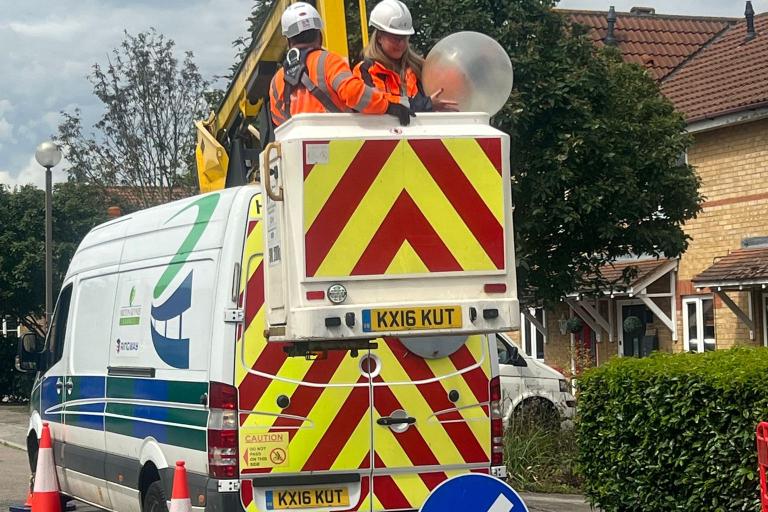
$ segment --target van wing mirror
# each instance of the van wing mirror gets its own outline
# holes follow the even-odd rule
[[[15,367],[17,371],[25,373],[37,370],[40,354],[44,347],[44,340],[34,333],[26,333],[19,339],[18,348],[18,352],[15,358]]]
[[[45,340],[39,336],[35,333],[26,333],[20,338],[21,346],[25,352],[32,354],[38,354],[42,352],[44,348]]]
[[[528,366],[526,361],[524,357],[522,357],[517,346],[511,345],[509,348],[510,352],[509,363],[515,366],[524,367]]]

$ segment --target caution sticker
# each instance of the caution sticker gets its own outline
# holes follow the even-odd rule
[[[241,433],[240,439],[241,453],[241,461],[243,469],[263,468],[272,468],[284,466],[288,465],[288,451],[289,437],[288,432],[248,433]]]

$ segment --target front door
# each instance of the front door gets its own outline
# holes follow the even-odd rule
[[[588,324],[584,323],[582,329],[574,334],[575,348],[574,361],[576,374],[580,375],[583,370],[596,366],[597,362],[596,339],[596,333]]]
[[[634,305],[623,305],[621,318],[622,322],[622,344],[623,346],[622,355],[628,357],[641,357],[644,355],[643,344],[647,323],[647,319],[650,314],[650,310],[644,305],[640,304]]]

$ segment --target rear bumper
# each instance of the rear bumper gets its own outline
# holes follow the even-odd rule
[[[206,503],[205,512],[245,512],[242,505],[239,491],[223,492],[219,492],[219,480],[213,479],[209,479],[206,488]]]

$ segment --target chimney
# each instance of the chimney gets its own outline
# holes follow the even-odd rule
[[[747,0],[746,5],[745,14],[747,26],[747,32],[746,39],[750,40],[756,37],[756,33],[754,23],[754,15],[755,13],[751,1]]]
[[[655,13],[655,8],[647,7],[635,6],[630,9],[630,14],[635,15],[654,15]]]
[[[610,6],[607,16],[607,33],[604,41],[606,45],[616,46],[617,42],[615,35],[615,25],[617,18],[614,6]]]
[[[109,218],[110,219],[114,219],[119,217],[122,216],[122,211],[120,207],[118,206],[112,206],[108,208],[107,209],[107,214]]]

